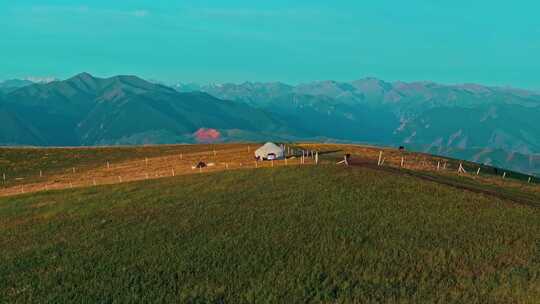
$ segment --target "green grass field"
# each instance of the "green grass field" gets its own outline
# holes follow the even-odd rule
[[[540,303],[540,210],[392,173],[332,166],[300,166],[268,169],[244,170],[178,177],[83,189],[46,192],[0,199],[0,303],[138,303],[142,302],[177,303],[516,303]]]

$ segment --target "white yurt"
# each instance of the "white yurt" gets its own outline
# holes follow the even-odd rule
[[[256,150],[255,153],[255,158],[262,160],[283,159],[285,156],[284,149],[274,143],[268,142],[261,147]]]

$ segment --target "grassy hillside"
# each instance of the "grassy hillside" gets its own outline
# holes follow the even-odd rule
[[[388,172],[330,166],[305,166],[233,171],[171,178],[75,190],[55,191],[0,199],[0,298],[0,302],[20,303],[35,302],[146,302],[214,303],[383,302],[394,303],[443,302],[538,303],[540,296],[540,210]]]
[[[43,174],[48,175],[70,172],[74,166],[79,172],[105,166],[106,162],[115,163],[131,160],[185,153],[195,153],[199,152],[212,151],[216,145],[206,144],[208,145],[200,144],[198,145],[166,145],[118,147],[66,148],[4,148],[0,147],[0,178],[3,173],[7,174],[7,179],[6,183],[14,183],[13,178],[22,177],[28,182],[35,180],[39,175],[39,171],[42,170]],[[232,149],[245,146],[241,144],[220,144],[218,148],[225,149]]]

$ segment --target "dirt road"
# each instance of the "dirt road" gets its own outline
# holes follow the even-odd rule
[[[491,196],[523,205],[540,208],[540,199],[531,193],[523,192],[518,192],[500,188],[492,189],[488,189],[486,185],[474,184],[469,180],[458,181],[447,177],[443,175],[434,174],[430,174],[426,172],[409,170],[386,166],[378,166],[376,162],[372,160],[355,157],[350,159],[349,164],[354,167],[368,168],[369,169],[383,171],[401,175],[409,176],[436,183],[453,187],[459,189],[481,194]]]

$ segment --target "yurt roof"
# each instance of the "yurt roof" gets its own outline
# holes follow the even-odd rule
[[[256,150],[259,151],[282,151],[282,148],[277,145],[276,144],[271,142],[268,142],[266,143],[258,149]]]

